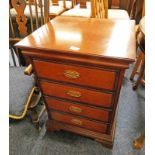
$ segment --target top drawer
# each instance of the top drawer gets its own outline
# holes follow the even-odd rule
[[[46,78],[51,80],[55,80],[73,83],[88,86],[105,89],[112,90],[114,89],[115,80],[116,76],[116,72],[109,70],[104,70],[91,68],[83,67],[82,66],[66,64],[51,62],[37,60],[32,61],[34,62],[35,69],[37,73],[38,77],[42,78]]]

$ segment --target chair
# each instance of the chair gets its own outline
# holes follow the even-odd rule
[[[49,21],[48,12],[49,5],[47,2],[47,0],[41,1],[43,0],[9,0],[9,7],[10,5],[9,14],[9,47],[12,51],[13,48],[14,50],[20,59],[20,63],[23,65],[26,65],[26,60],[22,55],[21,51],[16,49],[12,46],[23,38],[31,33],[35,30],[37,29],[44,24]]]
[[[129,19],[129,16],[127,11],[119,8],[119,6],[116,6],[116,5],[116,0],[115,3],[110,3],[110,4],[109,6],[109,1],[107,0],[91,0],[92,6],[92,17],[95,18],[102,18],[115,19],[113,20],[120,19]],[[118,0],[117,0],[117,4],[118,2]],[[115,4],[114,6],[113,4],[114,4]]]
[[[42,1],[43,0],[10,0],[9,3],[10,7],[9,12],[9,25],[10,27],[9,46],[14,66],[9,68],[10,74],[10,113],[9,118],[18,120],[23,119],[29,110],[35,111],[38,105],[41,95],[40,91],[38,89],[37,85],[32,77],[33,76],[28,77],[24,75],[24,71],[25,67],[22,67],[24,61],[26,60],[26,64],[28,65],[29,64],[28,68],[25,70],[25,74],[30,75],[32,74],[32,67],[29,61],[23,57],[21,51],[14,48],[14,44],[19,41],[23,38],[28,35],[41,26],[45,23],[49,21],[48,13],[48,9],[47,9],[49,5],[46,0]],[[36,114],[38,115],[31,115],[32,121],[38,129],[39,125],[39,119],[46,108],[43,106],[42,111]],[[17,68],[16,64],[17,64],[15,57],[17,54],[17,58],[19,61],[19,65]]]
[[[137,44],[140,50],[139,54],[137,58],[136,62],[130,77],[130,80],[133,80],[136,74],[137,76],[138,74],[138,77],[135,83],[134,82],[133,90],[136,90],[141,83],[144,85],[145,85],[145,81],[143,79],[145,68],[145,33],[144,33],[145,31],[142,32],[142,30],[138,33],[137,38]],[[141,149],[143,147],[145,139],[145,132],[143,132],[139,137],[134,139],[133,143],[133,147],[136,149]],[[144,19],[145,21],[145,17],[143,17],[143,19],[141,21],[142,23]]]
[[[108,0],[91,0],[91,10],[92,12],[91,17],[94,18],[108,18]]]
[[[48,14],[48,5],[47,0],[44,0],[44,4],[43,5],[42,0],[36,1],[38,0],[27,0],[29,1],[23,0],[10,0],[9,19],[10,32],[9,41],[11,45],[19,41],[26,36],[31,33],[36,29],[37,29],[44,24],[49,21]],[[38,3],[39,2],[41,3]]]
[[[31,77],[25,76],[24,73],[25,67],[15,66],[10,66],[9,69],[9,97],[10,101],[9,108],[9,118],[14,119],[23,119],[25,116],[30,104],[31,100],[32,97],[34,92],[35,92],[36,88],[34,85],[34,79]]]
[[[49,0],[49,15],[50,19],[56,18],[55,17],[60,15],[61,14],[65,11],[72,8],[73,6],[73,1],[59,0]]]
[[[145,45],[144,47],[145,42],[144,39],[145,41],[144,37],[146,37],[141,33],[143,32],[139,32],[138,37],[137,35],[137,40],[138,46],[140,50],[139,54],[136,61],[135,65],[131,74],[130,79],[130,80],[134,81],[133,80],[136,74],[137,76],[138,74],[138,77],[135,83],[134,82],[133,90],[136,90],[140,84],[141,82],[144,86],[145,85],[145,81],[143,79],[145,67]]]
[[[26,115],[30,116],[31,119],[36,128],[39,129],[39,127],[40,119],[45,110],[45,105],[40,103],[41,101],[41,93],[39,90],[35,81],[35,79],[32,74],[32,65],[27,66],[29,67],[15,66],[10,66],[9,69],[9,118],[12,120],[22,120]],[[38,108],[38,107],[40,107],[39,111]],[[29,75],[29,77],[27,76],[25,75]]]
[[[108,0],[93,0],[89,1],[85,0],[80,0],[79,3],[79,5],[77,5],[72,9],[63,13],[62,15],[69,16],[76,16],[85,17],[100,18],[117,19],[129,19],[129,15],[128,15],[127,11],[119,9],[108,9]]]
[[[139,24],[140,21],[143,16],[144,16],[145,12],[145,0],[131,0],[133,1],[132,4],[132,5],[130,13],[130,17],[131,19],[135,19],[137,25],[138,24]]]
[[[143,78],[145,67],[145,0],[144,0],[143,4],[142,15],[143,18],[141,20],[139,26],[138,24],[136,39],[137,37],[137,49],[139,46],[140,51],[138,56],[134,67],[130,77],[130,80],[134,80],[133,79],[136,74],[138,74],[138,77],[136,82],[133,87],[133,90],[136,90],[141,82],[144,86],[145,84],[145,80],[144,82]],[[136,149],[141,149],[143,147],[145,139],[145,130],[139,137],[134,139],[133,142],[133,147]],[[138,68],[140,67],[140,69],[138,72]]]
[[[85,17],[90,18],[91,16],[91,3],[89,1],[85,0],[80,0],[78,1],[79,3],[77,6],[74,0],[74,4],[73,2],[74,6],[73,4],[74,7],[73,8],[69,10],[64,12],[65,13],[60,14],[63,16],[70,16]]]
[[[133,80],[136,74],[137,76],[138,74],[138,77],[135,83],[134,82],[133,90],[136,90],[140,84],[141,82],[144,86],[145,85],[145,81],[143,79],[145,67],[145,15],[140,22],[139,26],[140,24],[137,34],[137,47],[138,49],[138,46],[140,51],[138,57],[137,55],[137,59],[135,65],[131,74],[130,79],[130,80],[134,81]]]

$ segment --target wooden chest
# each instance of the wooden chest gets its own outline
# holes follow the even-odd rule
[[[114,138],[116,114],[119,96],[124,75],[125,69],[128,68],[130,63],[134,61],[135,55],[135,45],[134,22],[129,20],[119,21],[106,20],[66,17],[58,17],[53,20],[30,35],[15,45],[22,50],[23,54],[29,59],[33,66],[39,87],[41,89],[48,113],[48,120],[46,125],[48,131],[55,131],[64,130],[90,137],[100,142],[106,146],[112,147]]]

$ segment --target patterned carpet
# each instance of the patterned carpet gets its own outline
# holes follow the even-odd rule
[[[145,90],[142,86],[136,91],[132,91],[132,84],[129,79],[129,76],[131,72],[130,68],[126,73],[123,84],[119,100],[119,104],[117,122],[114,146],[112,150],[108,149],[95,141],[89,138],[83,137],[78,135],[63,131],[58,132],[54,133],[47,133],[45,127],[45,121],[47,118],[47,114],[45,113],[42,119],[41,130],[37,131],[31,123],[28,117],[21,121],[15,122],[17,121],[10,121],[10,130],[9,134],[10,138],[9,144],[10,142],[10,155],[145,155],[145,145],[141,150],[137,150],[133,149],[132,144],[133,139],[138,136],[144,131],[145,127]]]

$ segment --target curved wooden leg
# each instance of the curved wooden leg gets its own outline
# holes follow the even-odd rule
[[[134,86],[133,85],[133,90],[136,90],[138,86],[141,82],[144,74],[145,66],[145,60],[143,52],[142,55],[143,53],[142,58],[141,65],[139,75],[137,80]]]
[[[136,149],[141,149],[143,147],[145,139],[145,133],[142,133],[138,138],[133,141],[133,147]]]
[[[142,54],[144,54],[140,51],[139,55],[136,62],[130,77],[130,80],[134,80],[133,79],[137,71],[142,59]]]

